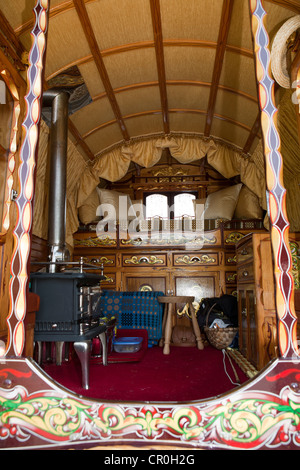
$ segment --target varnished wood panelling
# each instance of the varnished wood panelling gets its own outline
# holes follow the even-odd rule
[[[165,275],[158,276],[153,274],[149,275],[138,275],[131,273],[126,272],[123,276],[122,289],[126,291],[130,291],[149,290],[166,292],[167,276]]]

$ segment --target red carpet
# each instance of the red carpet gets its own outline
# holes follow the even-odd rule
[[[60,366],[49,364],[44,365],[44,369],[53,379],[74,392],[85,396],[102,400],[133,401],[190,401],[212,397],[229,391],[236,387],[236,384],[232,384],[224,369],[223,352],[207,345],[204,350],[200,351],[195,347],[172,347],[170,355],[163,355],[162,348],[156,347],[148,348],[140,362],[116,363],[110,363],[105,367],[94,359],[90,363],[90,390],[84,390],[81,386],[81,370],[79,362],[76,357],[69,362],[65,362]],[[237,382],[229,361],[226,356],[225,362],[227,372],[233,382]],[[248,379],[235,363],[234,368],[238,374],[241,384]]]

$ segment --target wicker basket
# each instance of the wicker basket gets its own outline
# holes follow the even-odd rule
[[[214,304],[209,310],[206,317],[206,326],[204,327],[204,331],[210,344],[216,348],[220,350],[224,349],[230,346],[238,331],[238,327],[216,328],[212,328],[208,327],[208,321],[209,315],[212,310],[216,304]]]

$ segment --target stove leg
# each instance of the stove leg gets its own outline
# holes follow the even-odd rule
[[[107,337],[106,332],[102,332],[99,336],[100,342],[101,340],[102,348],[102,361],[104,366],[107,366],[108,362],[107,355]]]
[[[62,363],[62,351],[64,343],[63,341],[60,341],[55,343],[56,353],[56,365],[61,365]]]
[[[42,343],[41,341],[37,341],[37,361],[40,366],[42,363]]]
[[[46,356],[46,362],[52,362],[52,342],[45,342]]]
[[[91,348],[91,340],[87,340],[89,341],[79,342],[74,342],[74,348],[79,358],[81,364],[82,374],[82,386],[85,390],[89,389],[89,364]]]

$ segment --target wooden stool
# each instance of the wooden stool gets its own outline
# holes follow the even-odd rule
[[[188,304],[191,312],[191,316],[194,333],[196,337],[196,341],[198,349],[202,350],[204,347],[201,337],[199,326],[196,317],[195,311],[192,302],[194,301],[194,297],[190,296],[161,296],[157,298],[160,303],[166,304],[166,310],[164,316],[162,328],[163,336],[161,342],[162,347],[163,345],[163,354],[167,355],[170,354],[170,345],[172,330],[172,317],[173,313],[176,314],[174,307],[174,304],[179,303],[183,303]]]

